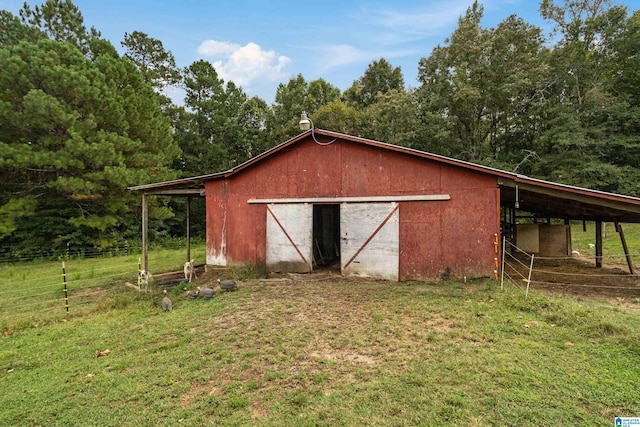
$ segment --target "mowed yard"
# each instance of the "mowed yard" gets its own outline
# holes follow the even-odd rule
[[[495,280],[396,283],[319,274],[285,276],[241,282],[237,292],[223,293],[210,300],[187,300],[176,286],[169,293],[174,305],[172,313],[161,312],[159,291],[151,297],[127,290],[93,312],[47,325],[6,332],[0,340],[0,425],[129,426],[166,425],[354,426],[449,425],[493,426],[612,425],[615,416],[640,416],[640,303],[637,299],[597,300],[553,296],[533,290],[526,299],[521,289],[510,287],[503,291]]]

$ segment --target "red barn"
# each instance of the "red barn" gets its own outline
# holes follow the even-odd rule
[[[202,186],[206,197],[207,250],[206,261],[208,265],[230,265],[248,263],[265,263],[270,271],[308,272],[326,265],[339,266],[342,273],[400,280],[439,278],[443,275],[464,276],[493,276],[497,269],[499,236],[515,224],[513,212],[518,208],[552,218],[640,222],[640,199],[552,183],[406,148],[322,130],[304,133],[226,172],[131,188],[147,194],[192,194],[202,194]]]

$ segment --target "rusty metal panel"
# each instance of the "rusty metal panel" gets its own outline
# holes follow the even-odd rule
[[[313,219],[313,204],[279,204],[267,206],[266,231],[266,261],[267,267],[270,271],[285,272],[312,272],[312,247]]]
[[[206,211],[206,225],[207,229],[206,236],[206,263],[210,265],[227,266],[227,229],[228,223],[226,198],[216,194],[209,190],[220,191],[220,185],[211,184],[207,186]]]
[[[393,167],[393,163],[378,150],[368,150],[363,146],[351,146],[343,145],[342,159],[343,165],[340,172],[342,175],[342,181],[341,196],[356,196],[367,195],[371,196],[380,195],[386,195],[390,194],[390,183],[392,179],[397,179],[397,177],[391,175],[391,170],[397,172]]]
[[[451,192],[451,200],[439,202],[402,202],[400,240],[400,281],[418,278],[427,279],[439,279],[444,272],[449,272],[450,277],[467,277],[492,276],[494,267],[494,239],[499,230],[497,222],[497,193],[494,188],[453,189],[445,189]]]
[[[423,202],[408,202],[402,204],[400,215],[400,280],[408,280],[418,278],[434,279],[439,277],[443,269],[443,246],[441,230],[443,222],[442,217],[443,204],[448,202],[427,203]]]
[[[258,234],[260,229],[264,230],[265,216],[265,211],[264,206],[247,205],[245,196],[229,195],[227,203],[230,221],[227,224],[227,241],[229,242],[227,250],[227,264],[241,264],[249,262],[257,262],[256,250],[259,241],[263,246],[265,239]]]
[[[499,233],[496,203],[497,203],[495,185],[483,187],[487,184],[483,179],[478,179],[465,181],[461,179],[460,182],[466,184],[467,188],[451,189],[452,197],[450,203],[441,204],[442,214],[442,225],[441,232],[443,258],[442,265],[444,269],[450,268],[452,277],[471,276],[469,277],[492,276],[494,268],[494,248],[495,234]]]
[[[380,278],[390,280],[398,280],[399,268],[399,204],[394,203],[345,203],[340,206],[341,264],[342,273]]]

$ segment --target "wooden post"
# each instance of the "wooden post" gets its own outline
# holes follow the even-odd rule
[[[142,198],[142,255],[142,269],[148,273],[149,269],[148,268],[148,204],[147,195],[143,193]]]
[[[514,246],[516,244],[517,240],[517,223],[515,209],[511,209],[510,216],[511,225],[512,233],[512,242],[514,245],[510,245],[510,252],[513,256],[514,252]]]
[[[629,252],[625,237],[623,232],[621,224],[617,222],[615,222],[615,228],[618,233],[619,233],[626,259],[630,273],[630,274],[635,275],[631,258]]]
[[[65,265],[65,263],[63,260],[62,265],[63,286],[64,294],[64,303],[65,309],[68,314],[69,311],[69,305],[68,300],[69,302],[68,296],[67,281]]]
[[[503,287],[504,281],[504,268],[505,262],[506,242],[506,236],[503,236],[502,243],[502,253],[501,272],[501,290],[504,290],[504,285]]]
[[[596,244],[595,253],[596,261],[595,259],[596,268],[602,268],[603,241],[602,240],[602,220],[596,220],[595,225],[595,235],[596,233],[595,240]]]
[[[497,233],[494,236],[494,276],[495,280],[498,280],[499,260],[499,237]]]
[[[187,262],[191,261],[190,240],[190,214],[191,196],[187,196],[186,218],[186,233],[187,255]]]
[[[530,286],[532,273],[532,270],[534,262],[535,254],[532,254],[531,257],[530,267],[527,280],[526,292],[525,293],[525,299],[526,297],[527,299]]]

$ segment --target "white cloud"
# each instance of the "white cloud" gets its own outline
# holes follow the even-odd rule
[[[226,42],[221,42],[214,40],[205,40],[198,48],[198,53],[204,56],[210,56],[214,57],[221,56],[227,56],[231,54],[236,50],[240,48],[240,45],[232,43]]]
[[[221,78],[226,81],[233,81],[236,85],[241,86],[246,90],[253,82],[266,80],[275,81],[283,79],[289,75],[283,69],[292,62],[287,56],[278,55],[274,50],[263,50],[258,44],[251,42],[244,46],[238,44],[213,40],[205,40],[198,48],[198,53],[213,60],[213,65]]]

